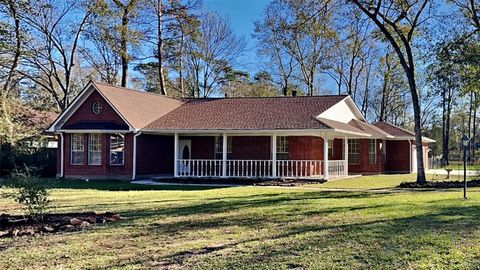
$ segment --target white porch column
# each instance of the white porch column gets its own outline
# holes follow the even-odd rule
[[[174,177],[178,177],[178,157],[179,139],[179,135],[180,134],[176,133],[174,135]]]
[[[328,161],[328,138],[325,137],[323,138],[324,144],[323,148],[324,152],[324,179],[326,179],[326,181],[329,177],[328,168],[329,168]]]
[[[65,149],[64,144],[64,134],[62,133],[60,133],[61,143],[60,142],[61,151],[60,170],[60,174],[59,178],[63,178],[64,176],[64,167],[65,167],[64,163],[64,158],[65,152],[64,154]]]
[[[277,176],[277,140],[277,136],[275,132],[272,136],[271,144],[272,164],[272,177],[276,178]]]
[[[225,133],[223,133],[223,138],[222,155],[222,177],[226,177],[227,175],[227,151],[228,145],[227,134]]]
[[[344,172],[345,176],[348,176],[348,138],[346,137],[345,136],[344,141]]]

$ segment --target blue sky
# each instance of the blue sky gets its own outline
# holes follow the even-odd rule
[[[254,32],[254,21],[261,19],[265,8],[269,0],[204,0],[203,5],[206,10],[218,12],[220,15],[228,17],[231,23],[234,32],[245,37],[248,42],[247,49],[241,61],[245,65],[240,68],[243,70],[249,71],[252,75],[261,68],[256,61],[256,40],[251,36]]]

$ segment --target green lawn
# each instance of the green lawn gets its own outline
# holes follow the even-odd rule
[[[153,189],[128,184],[109,182],[49,182],[54,199],[54,212],[88,211],[118,211],[128,219],[119,222],[95,227],[79,232],[30,238],[0,239],[0,269],[139,269],[330,269],[334,268],[361,269],[474,269],[480,265],[480,189],[471,189],[469,201],[461,200],[461,189],[437,191],[399,191],[390,188],[395,183],[414,178],[410,175],[396,176],[364,177],[327,183],[323,187],[338,188],[347,186],[347,181],[359,190],[332,191],[312,186],[289,188],[243,187],[190,189],[176,186],[160,186]],[[0,199],[0,212],[18,213],[19,207],[7,199]],[[387,188],[382,191],[364,190],[368,187],[374,189]]]

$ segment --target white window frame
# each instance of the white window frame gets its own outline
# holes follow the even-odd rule
[[[368,152],[369,164],[376,164],[377,162],[377,146],[376,139],[370,139],[368,145]],[[371,157],[372,154],[374,159],[373,161],[375,162],[372,162]],[[371,146],[373,142],[373,149],[371,149]],[[370,151],[373,150],[373,153]]]
[[[83,165],[85,161],[84,158],[85,147],[84,134],[82,133],[73,133],[71,134],[70,147],[70,164],[73,165]],[[73,153],[76,152],[81,152],[82,154],[82,162],[80,163],[74,163],[73,156],[74,156]],[[77,149],[73,149],[76,144],[76,138],[77,138],[79,137],[81,144],[81,148]]]
[[[348,162],[350,164],[359,164],[360,162],[360,143],[359,139],[348,139]],[[355,155],[357,159],[357,160],[352,161],[351,155]],[[353,150],[357,150],[357,152],[353,152]],[[355,147],[352,146],[355,145]]]
[[[114,134],[110,134],[109,139],[109,164],[113,166],[123,166],[125,162],[125,134],[116,133]],[[123,136],[123,150],[121,151],[122,153],[122,163],[112,163],[112,138],[114,135],[117,139],[118,141],[119,135]],[[114,151],[117,152],[121,152],[119,151]]]
[[[277,139],[276,151],[277,155],[277,160],[288,160],[289,152],[289,137],[287,136],[278,136]],[[279,158],[279,156],[282,156],[282,158]],[[286,156],[287,158],[284,157]]]
[[[215,150],[215,155],[217,158],[219,154],[223,154],[223,136],[216,136],[215,139],[215,146],[214,144]],[[231,154],[233,151],[233,137],[231,136],[227,136],[227,154]]]
[[[98,115],[99,114],[103,111],[103,104],[98,100],[97,100],[92,103],[91,109],[93,113]]]
[[[102,134],[96,133],[90,133],[88,136],[88,165],[101,165],[102,163]],[[98,163],[92,163],[90,159],[92,153],[99,153],[100,157],[100,162]],[[93,149],[94,143],[98,143],[98,149]],[[94,141],[93,139],[98,139],[98,141]]]
[[[332,158],[334,157],[334,141],[333,139],[329,139],[328,142],[328,153],[329,157],[333,157]]]

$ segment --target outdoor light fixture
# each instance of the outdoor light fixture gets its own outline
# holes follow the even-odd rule
[[[462,138],[463,152],[463,156],[464,174],[464,199],[467,199],[467,189],[466,172],[466,152],[467,148],[469,145],[469,139],[467,135],[465,133]]]

